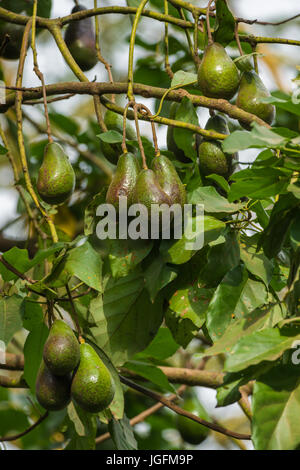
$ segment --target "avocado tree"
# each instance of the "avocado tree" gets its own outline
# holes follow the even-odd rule
[[[253,23],[278,29],[289,21],[297,21],[299,14],[275,24],[238,17],[229,9],[226,0],[210,0],[205,8],[183,0],[127,0],[126,6],[99,6],[96,0],[90,10],[74,1],[72,13],[58,18],[51,16],[52,0],[4,0],[0,3],[1,111],[1,170],[11,169],[18,198],[17,215],[0,233],[0,444],[4,447],[10,443],[22,449],[188,449],[202,443],[213,450],[218,443],[224,448],[287,450],[300,448],[299,402],[300,286],[300,171],[299,96],[279,90],[270,94],[260,76],[260,44],[300,46],[300,40],[247,34],[245,26]],[[134,204],[191,207],[182,235],[133,237],[121,236],[121,196],[126,196],[129,205]],[[127,77],[115,76],[113,62],[102,51],[102,26],[110,17],[119,18],[127,36],[121,47],[126,46]],[[42,44],[50,39],[69,69],[56,83],[49,83],[40,64]],[[238,404],[241,414],[217,418],[203,398],[199,401],[199,387],[215,391],[218,408]],[[103,222],[105,202],[118,210],[112,225],[115,236],[99,237],[99,222]],[[160,33],[147,42],[140,27],[146,16],[149,24],[160,24]],[[199,125],[199,110],[208,109],[210,116],[204,128]],[[25,73],[41,81],[34,87],[24,85]],[[245,163],[240,153],[252,148],[253,161]],[[76,112],[70,112],[72,100],[84,95]],[[107,80],[99,80],[94,69],[96,65]],[[161,129],[167,128],[167,138],[162,142]],[[157,220],[162,221],[165,213],[160,207]],[[202,206],[204,214],[197,214],[196,206]],[[295,67],[295,86],[300,81]],[[14,230],[17,240],[6,235]],[[203,243],[191,245],[199,236]],[[31,56],[34,70],[27,67]],[[144,135],[145,122],[151,131]]]

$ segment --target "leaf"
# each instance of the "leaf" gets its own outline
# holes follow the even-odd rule
[[[4,259],[16,269],[23,274],[25,273],[41,262],[45,259],[47,259],[55,253],[60,251],[65,245],[64,243],[57,243],[48,248],[44,250],[39,250],[33,259],[29,259],[28,252],[26,249],[19,249],[18,247],[14,247],[9,250],[3,254]],[[18,276],[13,273],[6,268],[0,262],[0,273],[4,280],[4,281],[8,282],[12,280],[18,279]]]
[[[176,128],[175,126],[173,134],[175,142],[178,148],[184,151],[184,154],[192,160],[195,161],[197,156],[194,145],[193,131],[188,130],[183,128]],[[199,126],[198,117],[194,107],[191,101],[186,97],[184,97],[181,102],[176,112],[175,120],[185,122]]]
[[[8,151],[4,146],[0,145],[0,155],[4,155],[7,154]]]
[[[49,116],[52,123],[67,134],[69,135],[76,136],[76,138],[79,133],[79,126],[74,119],[72,119],[69,117],[63,114],[55,113],[49,113]]]
[[[251,132],[249,131],[241,131],[239,130],[235,131],[227,137],[222,142],[222,147],[224,152],[229,154],[233,154],[241,150],[244,150],[250,148],[280,148],[284,146],[288,141],[288,139],[279,135],[275,132],[271,130],[264,126],[261,126],[256,123],[253,123]]]
[[[167,326],[170,330],[175,341],[185,349],[192,339],[196,336],[200,329],[188,318],[182,318],[181,315],[175,312],[170,309],[168,309],[165,315],[165,321]]]
[[[0,298],[0,342],[3,342],[6,346],[8,344],[16,332],[18,332],[22,327],[23,299],[23,298],[18,295],[14,294],[10,297]]]
[[[174,386],[170,385],[167,378],[163,372],[157,367],[151,364],[144,362],[132,360],[124,364],[125,368],[130,370],[142,377],[143,377],[150,382],[156,385],[163,391],[168,391],[174,393]]]
[[[249,272],[251,272],[255,277],[260,279],[264,282],[267,287],[271,280],[273,274],[274,266],[272,262],[264,255],[262,251],[258,252],[256,251],[256,247],[254,246],[251,247],[241,243],[241,258]]]
[[[193,73],[182,71],[184,70],[178,70],[174,75],[171,84],[172,89],[173,87],[181,85],[182,87],[190,84],[197,81],[197,75]]]
[[[300,392],[299,369],[287,366],[279,365],[263,376],[258,379],[254,385],[253,396],[253,408],[252,439],[256,450],[294,450],[300,447],[300,433],[298,416],[300,412]]]
[[[300,340],[300,333],[291,329],[285,329],[273,328],[253,333],[239,340],[231,352],[225,363],[225,370],[232,372],[236,372],[244,369],[252,365],[258,364],[263,361],[274,361],[280,357],[285,350],[290,349],[295,340]]]
[[[96,194],[93,198],[91,202],[87,205],[85,209],[84,224],[84,234],[87,236],[91,235],[95,232],[96,224],[96,211],[98,206],[106,202],[106,196],[107,188],[103,188],[100,193]]]
[[[97,136],[98,137],[104,142],[113,144],[117,143],[121,143],[123,139],[122,135],[117,131],[113,130],[109,130],[109,131],[103,133]]]
[[[71,436],[71,439],[67,445],[66,450],[93,450],[95,447],[95,442],[97,427],[96,417],[94,414],[88,413],[82,410],[76,403],[72,402],[68,407],[68,417],[69,421],[68,430]]]
[[[228,7],[226,0],[217,0],[216,5],[216,19],[214,35],[214,41],[219,43],[223,45],[224,47],[230,43],[234,38],[235,20],[231,12]]]
[[[226,227],[224,222],[210,216],[197,216],[192,218],[188,217],[187,225],[181,239],[179,240],[163,240],[160,246],[160,251],[165,261],[175,264],[182,264],[190,260],[195,253],[209,243],[217,239],[222,233]]]
[[[237,266],[226,275],[216,290],[207,309],[207,321],[206,325],[210,336],[213,340],[219,339],[224,333],[228,325],[235,319],[241,318],[267,302],[267,292],[265,286],[261,283],[248,278],[246,270],[241,266]]]
[[[137,443],[134,436],[133,430],[127,417],[125,415],[122,420],[118,420],[112,419],[108,426],[110,434],[115,445],[118,450],[137,450]]]
[[[98,304],[97,308],[91,309],[93,317],[96,318],[96,326],[91,327],[91,338],[108,356],[116,367],[122,364],[132,357],[135,353],[145,349],[154,337],[161,323],[163,314],[162,309],[162,301],[160,298],[153,303],[150,300],[146,290],[144,288],[144,280],[142,274],[135,272],[127,276],[116,280],[110,279],[106,286],[103,297],[103,302]]]
[[[103,244],[108,252],[108,258],[112,274],[114,278],[124,277],[134,270],[151,251],[154,243],[150,240],[133,240],[129,239],[125,240],[112,240],[106,239]]]
[[[245,203],[231,203],[225,198],[219,194],[213,186],[207,186],[203,187],[199,187],[192,191],[188,193],[188,203],[193,204],[204,204],[204,211],[207,213],[233,213],[237,212],[245,206]]]
[[[154,301],[158,292],[175,279],[176,279],[178,273],[176,269],[171,266],[167,265],[163,260],[161,256],[154,258],[154,259],[144,272],[145,280],[145,285],[149,293],[151,301]]]
[[[134,356],[136,358],[141,358],[145,357],[152,358],[159,360],[163,360],[168,358],[172,356],[178,350],[179,346],[174,340],[171,334],[169,329],[165,327],[161,327],[158,331],[155,337],[147,347],[146,349],[139,353]]]
[[[93,248],[89,242],[85,242],[85,243],[68,251],[66,255],[62,257],[61,261],[56,265],[50,274],[47,279],[47,283],[54,287],[64,287],[73,275],[90,287],[102,293],[102,261],[101,257]]]
[[[194,285],[189,288],[176,291],[171,298],[169,302],[170,309],[180,315],[181,318],[191,320],[198,329],[204,324],[206,316],[205,314],[213,293],[213,289],[207,289]]]
[[[24,367],[24,378],[26,382],[29,386],[32,392],[35,393],[35,387],[36,379],[38,372],[42,359],[44,345],[48,336],[49,330],[42,320],[40,323],[33,326],[29,334],[26,339],[24,347],[24,356],[25,360]]]

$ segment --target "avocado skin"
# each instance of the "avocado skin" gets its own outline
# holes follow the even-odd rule
[[[237,98],[236,105],[245,111],[255,115],[267,123],[271,125],[275,118],[275,106],[269,103],[263,103],[260,99],[270,97],[270,94],[260,78],[253,70],[249,72],[244,72],[241,79],[240,86]],[[240,121],[240,124],[247,129],[251,129],[249,125]]]
[[[158,181],[162,189],[169,197],[173,205],[174,204],[179,204],[183,206],[186,200],[186,195],[185,188],[179,177],[173,164],[166,156],[162,155],[154,158],[152,162],[152,169],[155,173]]]
[[[83,410],[93,413],[97,413],[102,411],[109,406],[113,399],[114,395],[114,385],[110,373],[98,355],[90,345],[86,343],[80,345],[80,362],[77,370],[74,375],[71,388],[71,396]]]
[[[69,326],[63,320],[55,320],[52,326],[47,340],[44,347],[43,356],[44,361],[48,368],[54,375],[61,376],[66,375],[74,370],[79,363],[80,355],[80,347],[75,335]]]
[[[190,444],[195,445],[199,445],[206,439],[210,432],[209,428],[206,427],[181,415],[178,415],[177,420],[177,426],[181,436],[183,440]],[[199,401],[194,398],[189,398],[184,401],[184,404],[182,408],[186,411],[190,412],[207,421],[210,421],[206,411],[203,407]]]
[[[6,45],[3,49],[1,53],[1,58],[8,60],[15,60],[19,59],[24,31],[24,26],[4,22],[0,20],[0,46],[5,39],[6,35],[9,36],[9,40]],[[28,48],[29,46],[29,40],[28,42]]]
[[[204,138],[198,148],[199,167],[201,175],[207,176],[214,173],[224,177],[227,180],[232,173],[233,169],[233,161],[236,157],[236,155],[229,155],[224,153],[220,143],[214,139]],[[222,116],[216,114],[209,118],[205,127],[206,130],[212,130],[221,134],[229,135],[229,130],[227,122]]]
[[[89,71],[97,64],[98,60],[95,44],[96,39],[94,31],[93,20],[90,18],[85,18],[81,20],[74,21],[68,25],[65,35],[65,41],[74,59],[80,67],[82,71]],[[72,8],[72,14],[78,12],[86,10],[85,6],[79,5]]]
[[[133,202],[145,205],[148,211],[151,211],[151,204],[166,204],[171,207],[172,203],[170,197],[164,192],[158,181],[157,176],[153,170],[149,169],[143,169],[138,176],[134,194],[133,197]]]
[[[74,190],[75,184],[75,173],[67,155],[59,144],[53,142],[48,144],[45,148],[43,162],[40,168],[38,176],[37,185],[38,192],[42,200],[43,200],[49,204],[58,204],[63,203],[70,197]]]
[[[133,200],[133,196],[139,172],[141,171],[140,165],[137,159],[134,155],[130,153],[125,153],[127,154],[122,154],[119,158],[116,171],[108,189],[106,197],[106,202],[111,204],[118,209],[119,207],[119,196],[126,196],[128,206],[132,204]]]
[[[70,393],[71,387],[71,374],[63,376],[55,376],[47,367],[43,360],[38,373],[36,384],[36,396],[38,401],[42,407],[49,411],[58,411],[63,409],[70,403],[71,397]]]
[[[238,88],[240,78],[238,70],[231,58],[227,55],[225,48],[220,44],[214,43],[207,46],[204,52],[204,54],[198,70],[198,84],[200,89],[204,95],[211,98],[230,99],[234,96]]]

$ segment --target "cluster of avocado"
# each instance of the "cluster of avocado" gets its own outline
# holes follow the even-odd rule
[[[141,169],[138,159],[134,154],[128,152],[122,154],[119,158],[115,174],[108,189],[106,197],[106,202],[112,204],[118,209],[119,207],[119,197],[126,196],[128,206],[132,204],[143,204],[150,212],[152,204],[166,204],[171,207],[174,204],[184,205],[186,197],[185,188],[178,175],[173,164],[165,155],[155,156],[152,162],[151,168]]]
[[[102,411],[109,406],[113,399],[114,395],[114,386],[112,378],[109,371],[93,348],[87,343],[79,344],[75,335],[70,327],[63,320],[55,320],[52,326],[47,340],[44,347],[42,363],[39,370],[36,383],[36,396],[38,401],[46,410],[53,411],[61,410],[67,406],[72,399],[85,411],[93,413],[97,413]]]
[[[236,105],[243,110],[255,115],[270,125],[275,117],[275,108],[272,104],[261,101],[271,95],[256,72],[250,68],[244,71],[241,76],[237,67],[222,45],[217,43],[211,43],[206,48],[198,70],[198,85],[204,96],[211,98],[230,100],[238,92],[236,101]],[[224,153],[220,144],[214,140],[206,138],[201,140],[198,146],[198,153],[200,173],[204,176],[214,173],[222,176],[227,179],[230,177],[233,172],[237,155],[228,155]],[[215,115],[207,121],[205,129],[212,130],[225,135],[229,134],[228,124],[223,116]],[[168,150],[172,151],[178,160],[184,163],[189,161],[184,153],[176,144],[174,137],[174,128],[169,126],[167,136],[167,144]],[[171,107],[170,116],[171,119],[175,118],[179,103],[173,103]],[[241,120],[240,124],[247,129],[249,129],[249,125]]]

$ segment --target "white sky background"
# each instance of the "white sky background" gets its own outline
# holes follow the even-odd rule
[[[259,19],[265,21],[280,21],[300,12],[300,0],[228,0],[231,8],[237,16],[252,19]],[[65,80],[67,72],[66,66],[53,40],[45,44],[38,44],[39,62],[40,68],[45,75],[47,83]],[[12,176],[0,169],[0,227],[10,220],[15,219],[17,197],[14,189],[8,190],[8,182]],[[300,65],[300,48],[289,46],[277,45],[270,48],[276,47],[284,59],[282,65],[282,72],[285,78],[286,86],[291,89],[293,84],[289,81],[296,75],[294,67],[285,65],[286,57],[292,66]],[[239,411],[238,406],[215,409],[215,393],[206,389],[200,389],[200,396],[216,418],[223,418]],[[114,56],[107,59],[114,65],[113,70],[117,79],[120,74],[126,73],[128,54],[128,48],[126,44],[122,48],[114,51]],[[143,33],[149,42],[153,42],[157,40],[159,34],[163,34],[163,24],[149,20],[143,18]],[[65,15],[69,13],[74,4],[72,0],[53,0],[52,17]],[[24,85],[31,86],[39,85],[39,81],[32,71],[32,64],[31,53],[29,53],[24,80]],[[299,39],[299,25],[295,26],[291,22],[277,36],[295,39]],[[271,90],[277,88],[269,71],[260,61],[260,74],[266,86]],[[250,27],[250,31],[257,35],[272,36],[277,35],[273,27],[255,25]],[[102,81],[108,80],[103,66],[99,65],[86,75],[92,80],[97,74],[97,80]],[[55,108],[60,112],[64,112],[67,106],[69,111],[71,106],[77,106],[81,98],[79,97],[65,103],[58,103]],[[101,0],[101,5],[125,5],[125,0]],[[244,152],[239,157],[245,161],[254,158],[257,152],[252,150]],[[161,147],[165,147],[166,128],[162,128],[159,132],[159,143]],[[208,114],[207,110],[199,110],[200,125],[204,127]],[[199,448],[221,448],[210,438]],[[82,0],[83,5],[93,8],[93,0]],[[149,134],[150,126],[142,123],[141,127],[143,132]],[[15,225],[13,230],[6,231],[10,237],[17,236]],[[208,0],[199,0],[196,4],[202,7],[206,6]],[[135,58],[141,56],[141,52],[137,48]],[[128,17],[123,16],[124,20],[130,25]],[[73,80],[71,72],[68,79]],[[148,100],[151,110],[152,101]],[[9,66],[15,68],[15,63]]]

